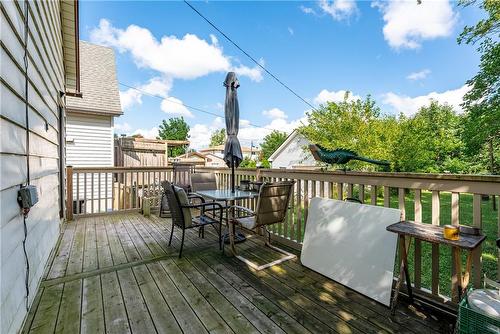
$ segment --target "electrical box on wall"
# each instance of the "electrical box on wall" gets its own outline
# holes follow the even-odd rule
[[[28,186],[22,186],[20,190],[18,192],[18,202],[22,209],[28,209],[34,206],[38,201],[38,195],[36,186],[30,185],[26,185]]]

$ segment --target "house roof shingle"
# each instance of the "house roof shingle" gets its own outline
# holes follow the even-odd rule
[[[121,108],[118,84],[116,73],[115,56],[114,52],[112,48],[96,45],[84,41],[80,41],[80,90],[83,97],[66,96],[66,107],[69,112],[75,112],[105,114],[118,116],[123,113]]]

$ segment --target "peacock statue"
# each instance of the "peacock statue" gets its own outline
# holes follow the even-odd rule
[[[387,167],[390,166],[390,162],[386,161],[376,160],[360,156],[355,152],[351,150],[345,149],[339,148],[341,149],[329,150],[324,148],[316,144],[311,144],[309,148],[315,160],[323,162],[330,164],[339,164],[344,165],[353,160],[363,161],[366,162]]]

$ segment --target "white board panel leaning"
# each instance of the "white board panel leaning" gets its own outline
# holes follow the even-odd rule
[[[390,301],[397,244],[397,235],[386,231],[386,227],[399,221],[401,214],[401,210],[316,197],[311,200],[305,232],[301,256],[302,264],[387,306],[391,305]]]

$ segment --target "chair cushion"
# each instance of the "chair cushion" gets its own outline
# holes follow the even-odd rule
[[[468,303],[471,309],[475,311],[494,318],[498,320],[500,319],[500,296],[498,290],[478,289],[471,292],[468,296]]]
[[[184,189],[180,187],[176,186],[174,186],[175,191],[179,200],[179,204],[182,206],[191,204],[189,202],[189,201],[188,197]],[[182,208],[184,219],[184,223],[186,228],[191,226],[192,224],[192,216],[190,208]]]
[[[245,217],[236,219],[236,221],[240,224],[245,228],[250,229],[254,229],[256,225],[255,217],[253,216],[249,216],[251,217]]]

